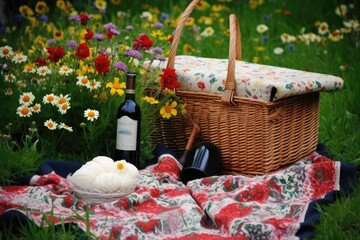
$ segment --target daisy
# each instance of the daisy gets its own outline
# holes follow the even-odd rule
[[[21,117],[30,117],[32,115],[32,111],[31,110],[28,106],[24,105],[20,106],[17,109],[17,114]]]
[[[73,69],[66,66],[66,65],[62,65],[64,66],[61,66],[59,70],[59,74],[62,75],[69,76],[69,74],[70,74],[74,71]]]
[[[340,41],[343,37],[343,36],[339,30],[336,30],[332,32],[329,34],[329,39],[334,42],[336,42]]]
[[[47,104],[52,103],[50,104],[55,105],[56,96],[52,93],[50,94],[48,94],[43,97],[43,103],[45,104]]]
[[[77,77],[78,81],[77,80],[76,85],[81,86],[87,86],[88,82],[89,84],[89,78],[88,80],[87,76],[79,76]]]
[[[13,93],[13,92],[12,88],[6,88],[5,91],[5,95],[8,96],[12,95]]]
[[[283,48],[279,47],[277,47],[274,49],[274,53],[278,55],[280,55],[284,52]]]
[[[68,103],[71,99],[67,93],[65,96],[62,94],[59,95],[61,96],[55,96],[55,104],[58,106],[60,106],[65,103]]]
[[[335,13],[339,16],[346,16],[348,9],[346,5],[342,4],[335,9]]]
[[[18,63],[26,62],[27,60],[27,56],[22,53],[17,53],[13,56],[12,60],[13,62]]]
[[[48,120],[44,122],[44,126],[48,128],[50,130],[55,130],[57,128],[58,124],[54,121],[51,119]]]
[[[355,30],[359,27],[359,23],[358,20],[351,20],[347,21],[344,21],[343,23],[346,27],[351,29],[351,28]]]
[[[12,47],[11,47],[7,45],[5,46],[0,47],[0,57],[2,58],[11,56],[13,54],[13,50]]]
[[[6,82],[10,82],[11,83],[15,82],[16,78],[15,75],[11,74],[6,74],[4,79]]]
[[[99,115],[99,111],[90,109],[88,109],[84,111],[84,117],[88,119],[86,120],[93,121],[95,120],[93,119],[98,119]]]
[[[41,76],[46,76],[47,74],[51,74],[51,70],[46,66],[42,66],[38,68],[37,71],[38,75]]]
[[[69,126],[64,123],[61,123],[58,125],[58,129],[64,129],[70,132],[74,132],[73,131],[72,127]]]
[[[268,29],[268,27],[266,25],[262,24],[261,24],[256,27],[258,28],[256,28],[259,33],[263,33],[267,31]]]
[[[204,30],[200,35],[204,37],[208,37],[213,35],[214,33],[214,29],[212,27],[208,27],[204,29]]]
[[[327,23],[326,22],[322,22],[322,24],[321,22],[318,29],[318,33],[322,35],[326,34],[329,30],[329,27]]]
[[[86,87],[92,91],[93,90],[94,90],[98,89],[101,85],[101,83],[97,81],[93,80],[91,81],[89,81],[86,86]]]
[[[26,87],[28,85],[22,81],[18,81],[17,84],[18,89],[22,89]]]
[[[66,102],[62,104],[61,104],[58,109],[60,113],[64,115],[65,113],[66,115],[67,110],[71,108],[69,104]]]
[[[31,111],[37,113],[41,112],[41,105],[37,103],[38,104],[34,104],[31,108]]]
[[[22,105],[28,106],[31,105],[35,98],[35,97],[32,92],[24,92],[24,93],[20,95],[19,99],[19,103]]]
[[[281,34],[280,38],[283,43],[287,43],[294,42],[296,41],[296,37],[288,34],[286,33],[282,33],[284,34]]]

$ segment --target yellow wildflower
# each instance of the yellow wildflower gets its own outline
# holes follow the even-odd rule
[[[109,81],[106,85],[106,88],[110,88],[110,94],[113,95],[116,93],[118,93],[119,96],[122,96],[124,94],[124,90],[126,87],[126,86],[125,82],[119,83],[119,78],[115,77],[114,79],[114,83],[110,82]]]
[[[56,41],[61,41],[64,37],[64,32],[60,30],[57,30],[53,31],[53,36]]]
[[[168,119],[172,117],[170,116],[175,116],[177,115],[177,111],[176,106],[177,108],[177,103],[176,101],[172,101],[171,104],[169,100],[168,102],[166,102],[164,106],[160,109],[160,113],[162,117]]]
[[[146,96],[142,98],[144,99],[143,100],[151,104],[157,104],[160,102],[153,97],[150,97]]]
[[[43,1],[39,1],[36,3],[35,10],[38,14],[45,15],[48,11],[49,13],[49,8],[46,3],[46,2]]]

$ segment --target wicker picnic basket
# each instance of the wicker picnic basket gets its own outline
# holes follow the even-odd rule
[[[234,96],[235,82],[235,60],[241,60],[241,39],[239,23],[235,15],[230,14],[230,37],[227,76],[224,93],[222,95],[211,93],[177,90],[176,93],[186,105],[186,117],[197,123],[200,128],[200,132],[194,142],[209,141],[220,147],[222,157],[221,174],[237,174],[260,175],[268,173],[288,164],[296,161],[315,150],[318,142],[319,114],[319,92],[293,96],[275,101],[266,101]],[[181,155],[184,150],[192,130],[192,126],[188,126],[182,117],[177,116],[169,120],[161,119],[155,123],[152,139],[153,143],[163,143],[169,148]],[[186,21],[197,4],[199,0],[194,0],[188,6],[184,12],[176,28],[167,64],[167,68],[174,68],[176,50]]]

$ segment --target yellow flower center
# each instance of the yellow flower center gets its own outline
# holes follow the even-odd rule
[[[96,115],[95,114],[93,111],[89,111],[91,112],[88,112],[88,116],[92,118]]]
[[[124,167],[125,167],[123,163],[119,162],[118,164],[117,162],[117,168],[120,170],[124,169]]]
[[[2,52],[5,56],[6,55],[9,53],[9,49],[5,48],[2,50]]]
[[[68,105],[65,103],[61,105],[61,109],[64,110],[68,109]]]
[[[26,107],[22,108],[21,111],[22,115],[28,115],[29,113],[29,109]]]
[[[38,111],[40,109],[38,105],[34,105],[33,108],[34,111]]]
[[[30,97],[26,95],[26,96],[23,97],[23,101],[25,102],[29,102],[30,101]]]
[[[121,88],[120,84],[116,81],[113,85],[113,88],[116,89],[120,89]]]
[[[54,97],[52,96],[48,96],[47,99],[47,101],[52,102],[54,99]]]
[[[172,109],[172,107],[168,105],[166,106],[165,107],[165,111],[168,113],[170,113]]]
[[[47,124],[48,128],[53,128],[54,126],[55,125],[51,122],[50,122]]]
[[[88,79],[86,78],[82,78],[81,81],[82,84],[86,84],[88,81]]]
[[[66,102],[66,99],[64,98],[60,98],[58,101],[59,104],[62,104]]]

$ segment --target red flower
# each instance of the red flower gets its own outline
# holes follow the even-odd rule
[[[89,19],[90,21],[90,17],[85,13],[81,13],[80,16],[80,23],[85,26],[87,23]]]
[[[168,40],[171,44],[173,41],[173,36],[169,36],[171,37],[168,37],[167,42]]]
[[[81,60],[83,60],[89,56],[90,55],[90,51],[89,48],[86,43],[83,43],[79,44],[76,50],[76,51],[75,55]]]
[[[163,89],[168,88],[168,89],[172,89],[180,87],[180,83],[175,79],[177,79],[177,75],[175,71],[175,69],[167,68],[166,69],[162,69],[163,74],[160,74],[161,79],[160,80],[161,84],[161,88]]]
[[[47,58],[48,60],[56,63],[57,62],[62,58],[65,56],[65,52],[63,48],[60,46],[59,45],[56,49],[51,47],[47,47],[48,53],[50,54]]]
[[[153,45],[153,41],[145,34],[141,34],[139,38],[134,38],[133,48],[137,50],[144,49],[149,50]]]
[[[109,66],[110,66],[110,62],[104,53],[103,53],[95,59],[95,67],[96,71],[100,74],[108,73],[110,71]]]
[[[91,40],[93,38],[94,34],[89,28],[86,28],[86,33],[84,35],[84,39],[89,40]]]
[[[205,88],[205,83],[203,82],[198,82],[197,85],[201,90],[204,90]]]
[[[46,64],[46,58],[42,58],[38,56],[35,61],[39,66],[45,66]]]
[[[106,37],[106,39],[110,40],[114,34],[110,29],[109,29],[105,35]]]

